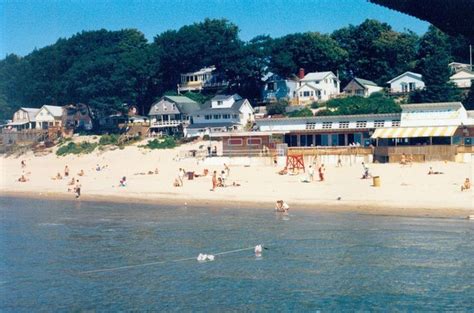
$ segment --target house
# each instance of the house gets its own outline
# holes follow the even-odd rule
[[[301,105],[309,104],[320,101],[326,101],[340,94],[340,82],[337,76],[332,71],[320,72],[314,72],[304,75],[304,69],[300,69],[299,74],[299,80],[297,89],[295,91],[295,95],[297,99],[296,104]]]
[[[448,66],[451,70],[453,73],[457,73],[459,71],[464,69],[468,70],[472,70],[471,65],[469,64],[456,62],[452,62],[448,64]]]
[[[204,89],[214,89],[227,86],[228,83],[216,74],[214,73],[216,70],[215,66],[209,66],[211,67],[206,67],[194,72],[185,73],[181,74],[180,84],[178,84],[178,93],[190,91],[200,91]]]
[[[63,113],[64,113],[62,125],[63,125],[65,129],[76,130],[91,130],[93,126],[92,119],[92,115],[89,106],[83,103],[79,103],[77,104],[71,104],[64,106]]]
[[[150,128],[152,132],[164,132],[168,134],[172,134],[182,132],[183,128],[191,123],[191,114],[201,109],[198,103],[185,96],[165,96],[152,105],[149,112],[150,124]]]
[[[387,82],[390,86],[390,92],[395,93],[406,93],[411,92],[418,89],[424,89],[425,85],[422,79],[422,75],[408,71],[394,78]]]
[[[450,81],[454,83],[458,88],[470,88],[471,86],[471,81],[474,80],[474,72],[473,72],[468,69],[462,68],[464,69],[461,69],[451,76],[450,77]]]
[[[367,97],[371,95],[372,93],[381,91],[384,89],[381,87],[377,86],[377,84],[371,81],[359,78],[353,78],[346,86],[343,90],[344,93],[349,96],[358,96]]]
[[[295,92],[299,82],[295,79],[285,79],[276,74],[270,73],[262,79],[264,84],[262,90],[262,102],[266,103],[270,103],[277,102],[281,100],[285,100],[289,102],[295,97]]]
[[[47,105],[43,105],[37,113],[35,117],[36,121],[36,129],[47,129],[51,127],[62,127],[63,111],[63,107],[57,106]]]
[[[236,94],[232,95],[217,95],[209,101],[204,104],[204,108],[191,114],[192,123],[184,129],[185,136],[188,137],[198,136],[211,133],[212,132],[221,132],[241,130],[250,122],[254,122],[254,112],[250,102],[246,99],[242,99],[239,95]]]
[[[34,129],[36,126],[36,121],[35,117],[38,112],[41,109],[33,108],[26,108],[22,107],[14,113],[12,121],[5,126],[9,128],[10,129],[20,130],[29,129]]]

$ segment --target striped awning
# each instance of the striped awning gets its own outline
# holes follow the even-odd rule
[[[376,129],[374,133],[370,138],[403,138],[426,137],[448,137],[453,136],[458,126],[446,126],[444,127],[406,127],[386,128],[382,128]]]

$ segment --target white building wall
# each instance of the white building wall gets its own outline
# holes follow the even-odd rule
[[[372,86],[368,85],[366,86],[367,88],[367,92],[366,96],[370,96],[372,93],[382,91],[383,89],[382,87],[376,86]]]
[[[394,81],[390,84],[390,88],[392,92],[403,92],[402,85],[404,83],[408,85],[410,84],[408,83],[415,83],[415,89],[421,89],[425,87],[425,85],[423,81],[410,76],[404,76]]]

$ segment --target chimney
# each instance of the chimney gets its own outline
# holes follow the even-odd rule
[[[304,68],[300,68],[299,71],[298,77],[301,79],[303,79],[305,75],[305,73]]]

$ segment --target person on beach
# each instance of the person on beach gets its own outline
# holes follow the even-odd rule
[[[211,146],[209,146],[207,148],[209,158],[211,155]]]
[[[67,184],[71,186],[75,184],[75,179],[73,176],[72,180]]]
[[[62,180],[63,176],[62,178],[62,175],[58,172],[56,176],[51,178],[53,180]]]
[[[324,181],[325,179],[325,169],[324,164],[321,164],[320,168],[319,166],[319,175],[320,181]]]
[[[217,171],[214,171],[212,175],[212,187],[211,191],[214,191],[217,186],[218,181],[217,180]]]
[[[82,176],[80,177],[84,176],[84,171],[82,168],[78,174],[78,176]]]
[[[342,167],[342,161],[340,156],[338,156],[337,164],[336,167]]]
[[[22,174],[20,178],[18,178],[18,182],[26,182],[29,180],[25,177],[26,176]]]
[[[225,187],[227,176],[226,177],[226,173],[223,169],[223,172],[222,170],[219,178],[221,179],[222,187]]]
[[[183,186],[184,179],[186,175],[186,173],[184,169],[183,168],[179,168],[178,177],[179,181],[181,186]]]
[[[74,188],[74,191],[76,195],[76,199],[78,199],[81,195],[81,185],[79,181],[80,180],[76,180],[76,184]]]
[[[433,171],[432,167],[429,167],[429,170],[428,175],[433,175],[444,174],[443,172],[435,171]]]
[[[101,168],[99,164],[97,164],[96,167],[96,171],[101,171]]]
[[[308,178],[309,182],[312,182],[314,179],[314,169],[311,164],[310,166],[309,164],[308,173]]]
[[[67,177],[69,176],[69,168],[67,164],[64,169],[64,176]]]
[[[119,183],[119,186],[122,187],[126,187],[127,185],[127,180],[125,176],[123,176]]]
[[[289,210],[290,209],[288,204],[282,200],[277,200],[275,207],[275,211],[279,213],[285,213],[287,214]]]
[[[402,153],[400,164],[402,165],[406,165],[407,163],[407,161],[405,153]]]
[[[469,178],[466,178],[462,186],[461,187],[461,191],[468,190],[471,188],[471,183]]]
[[[213,156],[217,156],[217,146],[214,146],[213,149],[212,154]]]
[[[364,162],[362,162],[363,170],[363,174],[361,178],[362,179],[368,179],[372,177],[372,176],[369,171],[369,168],[366,166]]]
[[[225,162],[224,165],[224,169],[226,173],[226,176],[229,177],[230,173],[230,169],[229,167]]]
[[[23,170],[26,166],[26,163],[23,159],[21,162],[21,167]]]
[[[159,173],[158,168],[155,168],[154,174],[158,175]]]

